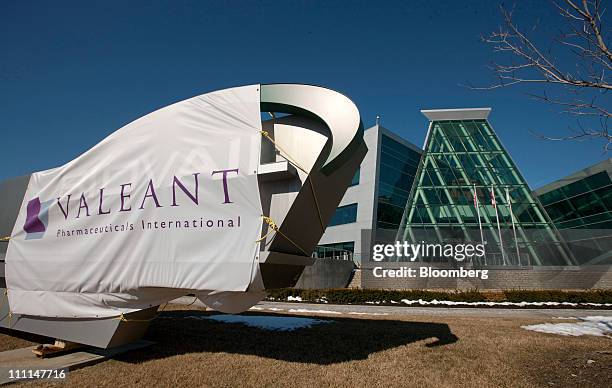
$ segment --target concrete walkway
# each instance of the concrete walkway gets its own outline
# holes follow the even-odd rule
[[[304,313],[334,315],[345,314],[350,316],[369,315],[414,316],[462,316],[466,317],[535,318],[574,317],[597,316],[612,316],[612,310],[580,309],[565,308],[561,309],[553,308],[504,308],[478,307],[470,308],[456,307],[452,308],[442,307],[417,307],[395,306],[359,305],[342,305],[281,302],[268,302],[264,301],[251,308],[250,312],[258,311],[275,313]],[[189,304],[194,301],[194,297],[183,297],[170,302],[174,304]],[[205,306],[197,299],[192,305],[200,307]]]

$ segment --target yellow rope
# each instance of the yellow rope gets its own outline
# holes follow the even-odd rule
[[[185,306],[188,307],[194,304],[198,299],[198,297],[196,296],[194,296],[194,300],[189,304]]]
[[[149,322],[157,318],[165,309],[169,303],[170,302],[166,302],[160,310],[156,312],[155,316],[149,319],[129,319],[125,318],[124,314],[122,312],[118,317],[114,318],[117,319],[123,322]],[[192,302],[188,305],[186,306],[191,306],[197,299],[197,295]]]
[[[149,319],[129,319],[125,318],[124,314],[122,313],[116,318],[114,319],[117,319],[123,322],[149,322],[157,318],[160,312],[163,312],[166,307],[168,304],[168,302],[166,302],[160,311],[156,312],[155,316]]]
[[[121,313],[116,319],[117,319],[123,322],[149,322],[157,318],[157,315],[152,318],[148,319],[129,319],[125,318],[123,313]]]
[[[5,236],[7,237],[2,237],[1,236],[0,241],[9,241],[11,237],[9,236]]]
[[[278,230],[278,228],[274,221],[269,217],[264,216],[262,215],[263,220],[268,224],[269,228],[269,230],[264,236],[254,242],[260,242],[267,238],[269,235]]]
[[[285,158],[286,160],[306,174],[309,175],[309,173],[302,167],[291,157],[287,151],[277,144],[267,131],[261,130],[261,134],[267,139],[281,152],[281,156]],[[311,179],[307,177],[312,193],[317,211],[317,213],[320,223],[322,229],[325,229],[324,223],[322,217],[318,201],[314,186]]]
[[[271,218],[266,216],[262,216],[262,219],[267,223],[271,230],[263,237],[262,238],[255,241],[256,242],[260,242],[262,241],[273,231],[278,233],[290,242],[297,248],[306,256],[311,256],[296,243],[283,233],[282,232]]]
[[[152,319],[153,319],[157,318],[159,314],[163,312],[167,306],[169,302],[166,302],[161,309],[160,311],[159,308],[155,315]]]
[[[325,228],[322,217],[317,197],[313,184],[311,180],[307,178],[310,184],[311,189],[316,207],[318,216],[320,223],[322,229],[324,230]]]
[[[261,130],[261,134],[267,139],[282,153],[281,155],[297,168],[299,169],[306,174],[308,174],[308,172],[293,159],[283,148],[279,146],[269,134],[267,131]]]

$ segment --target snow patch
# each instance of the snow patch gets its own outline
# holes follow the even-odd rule
[[[291,331],[304,328],[309,328],[315,325],[323,324],[332,322],[333,321],[296,317],[271,316],[255,315],[221,315],[201,316],[188,316],[187,318],[206,320],[212,320],[225,323],[236,323],[243,324],[250,327],[254,327],[266,330],[275,331]]]
[[[612,317],[598,316],[590,316],[577,318],[581,322],[569,323],[548,323],[532,325],[520,326],[524,329],[538,332],[562,335],[567,336],[580,336],[585,335],[600,336],[612,338]]]
[[[313,313],[332,314],[342,314],[341,312],[328,310],[321,310],[301,309],[289,309],[288,312],[293,313]]]
[[[416,305],[425,306],[434,305],[457,306],[503,306],[526,307],[532,306],[536,307],[549,306],[559,306],[576,307],[580,306],[599,307],[612,307],[612,303],[599,303],[583,302],[579,303],[565,302],[510,302],[506,301],[502,302],[488,302],[482,301],[478,302],[474,302],[439,300],[433,300],[429,301],[420,299],[414,300],[403,299],[399,302],[393,300],[389,301],[391,305],[398,305],[402,304],[407,305]],[[299,296],[288,296],[286,300],[292,302],[309,302],[304,300]],[[369,305],[376,305],[387,304],[387,300],[379,301],[365,301],[364,304]],[[319,303],[328,304],[329,302],[325,296],[322,297],[313,301]],[[275,299],[271,297],[267,300],[274,301]],[[348,305],[353,305],[350,303],[345,303]]]
[[[350,312],[334,311],[328,310],[306,309],[302,308],[298,309],[287,309],[272,307],[252,307],[248,310],[262,311],[263,310],[275,312],[285,311],[291,313],[310,313],[333,314],[361,315],[381,316],[390,315],[387,313],[364,312],[348,311]]]
[[[604,307],[608,307],[612,306],[611,303],[600,304],[596,303],[582,303],[560,302],[506,302],[471,302],[457,301],[435,300],[428,301],[420,299],[416,300],[401,299],[401,303],[408,305],[416,304],[425,306],[430,305],[462,306],[515,306],[519,307],[534,306],[568,306],[575,307],[580,305],[584,305]]]
[[[349,312],[346,314],[351,315],[366,315],[377,316],[381,316],[390,315],[387,313],[377,313],[359,312]]]

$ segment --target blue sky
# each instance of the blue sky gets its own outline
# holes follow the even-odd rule
[[[490,121],[533,189],[606,158],[601,141],[554,142],[538,140],[530,131],[563,135],[575,121],[545,104],[528,98],[523,87],[491,91],[474,91],[460,85],[468,83],[485,84],[493,80],[487,66],[493,58],[492,50],[480,41],[480,35],[498,28],[501,20],[495,1],[440,1],[432,4],[411,2],[262,1],[82,2],[0,2],[0,179],[58,166],[82,153],[119,127],[162,106],[208,91],[245,84],[285,82],[319,84],[346,93],[359,107],[365,126],[371,126],[379,114],[383,125],[420,146],[428,124],[419,109],[492,106]],[[555,30],[558,18],[547,1],[521,1],[516,10],[518,23],[529,27],[539,19],[543,33]]]

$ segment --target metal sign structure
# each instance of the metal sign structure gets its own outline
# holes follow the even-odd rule
[[[219,304],[221,311],[238,312],[246,310],[265,296],[264,290],[294,286],[305,267],[315,262],[311,256],[367,151],[363,138],[363,128],[357,108],[346,96],[332,90],[318,86],[295,84],[260,84],[260,109],[262,113],[270,112],[273,119],[262,122],[260,160],[257,172],[259,194],[263,211],[263,230],[257,262],[260,275],[244,292],[209,292],[200,296],[197,290],[177,290],[177,295],[194,294],[213,309]],[[139,339],[145,332],[151,319],[155,317],[159,306],[153,306],[117,316],[96,319],[40,316],[12,314],[6,297],[5,256],[31,176],[23,176],[0,182],[0,237],[4,237],[0,243],[0,289],[3,299],[0,305],[0,327],[32,333],[103,348],[118,346]]]

